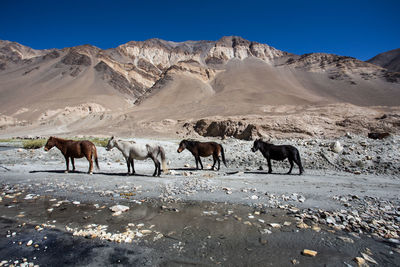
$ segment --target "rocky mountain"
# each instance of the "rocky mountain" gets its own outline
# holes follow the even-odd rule
[[[256,114],[264,114],[270,105],[316,105],[338,103],[347,103],[364,106],[398,106],[400,97],[400,73],[354,58],[320,53],[297,55],[281,51],[265,44],[249,41],[233,35],[216,41],[197,41],[173,42],[156,39],[129,42],[115,48],[104,50],[88,45],[59,49],[37,50],[12,42],[0,41],[0,127],[39,125],[40,127],[55,126],[63,132],[65,125],[72,125],[76,128],[90,126],[81,122],[83,118],[92,118],[90,127],[110,126],[123,118],[123,122],[134,118],[143,121],[200,118],[218,115],[222,116]]]
[[[376,56],[367,61],[367,62],[380,66],[389,70],[389,71],[396,72],[400,72],[400,48],[379,54]]]

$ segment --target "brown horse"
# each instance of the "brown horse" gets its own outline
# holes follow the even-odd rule
[[[226,166],[224,151],[223,146],[215,142],[203,142],[188,140],[182,140],[179,145],[177,152],[180,153],[185,149],[187,149],[192,153],[195,158],[196,164],[196,169],[200,169],[198,168],[198,164],[199,162],[202,170],[203,166],[200,157],[207,157],[211,155],[213,156],[214,163],[213,164],[212,168],[213,170],[217,161],[218,163],[218,171],[220,168],[220,163],[219,154],[221,154],[223,163]]]
[[[93,156],[97,167],[99,170],[99,167],[96,147],[92,142],[85,140],[81,141],[67,140],[59,138],[54,137],[50,137],[47,142],[44,148],[45,152],[49,150],[55,146],[59,149],[64,156],[66,161],[66,169],[65,173],[69,173],[69,158],[71,158],[72,167],[75,172],[74,158],[80,158],[85,157],[90,162],[88,173],[93,175]]]

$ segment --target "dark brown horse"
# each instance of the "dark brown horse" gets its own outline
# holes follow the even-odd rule
[[[81,141],[67,140],[59,138],[54,137],[50,137],[47,142],[44,148],[45,152],[49,150],[55,146],[59,149],[64,156],[66,161],[66,169],[65,173],[69,173],[69,158],[71,158],[72,167],[75,172],[74,158],[80,158],[85,157],[90,162],[88,173],[91,174],[93,173],[93,157],[97,167],[99,170],[99,167],[96,147],[92,142],[85,140]]]
[[[212,168],[213,170],[217,161],[218,163],[218,171],[220,168],[220,163],[219,154],[221,154],[223,163],[226,166],[224,151],[223,146],[215,142],[203,142],[188,140],[182,140],[179,145],[177,152],[180,153],[185,149],[187,149],[192,153],[195,158],[196,164],[196,169],[200,169],[198,168],[198,164],[199,162],[202,170],[203,166],[200,157],[207,157],[211,155],[213,156],[214,163],[213,164]]]
[[[290,174],[294,166],[293,161],[297,164],[299,168],[299,174],[301,175],[304,171],[301,162],[300,155],[298,149],[293,146],[289,145],[274,145],[270,143],[262,141],[263,140],[259,139],[255,140],[253,146],[251,150],[255,153],[258,149],[267,160],[268,164],[268,169],[269,167],[268,173],[272,173],[271,159],[279,161],[282,161],[288,158],[290,165],[290,169],[287,174]]]

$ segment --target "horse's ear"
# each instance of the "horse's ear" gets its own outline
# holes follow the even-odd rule
[[[110,139],[112,139],[110,140],[114,139],[114,137],[113,135]]]

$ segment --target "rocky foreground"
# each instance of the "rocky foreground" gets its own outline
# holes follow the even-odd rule
[[[196,264],[215,265],[271,265],[330,266],[365,266],[369,265],[396,266],[400,260],[400,241],[399,158],[400,138],[394,135],[382,140],[373,140],[361,136],[347,135],[337,139],[277,140],[273,142],[298,146],[306,172],[305,176],[287,175],[288,163],[273,162],[273,174],[266,174],[266,162],[259,153],[249,152],[253,143],[230,138],[220,141],[225,148],[228,167],[222,166],[220,172],[209,170],[211,160],[202,160],[208,170],[198,171],[193,169],[194,159],[188,151],[177,154],[178,141],[158,141],[167,151],[169,171],[158,178],[152,178],[153,164],[149,161],[135,161],[137,176],[125,176],[126,167],[120,152],[115,150],[108,152],[98,147],[101,170],[91,176],[86,174],[87,161],[77,160],[77,173],[63,174],[65,164],[60,152],[54,148],[50,152],[12,148],[0,152],[1,212],[1,228],[2,266],[17,265],[27,266],[46,263],[84,265],[93,264],[178,265]],[[67,255],[61,256],[63,250],[70,250],[73,255],[85,255],[85,261]],[[135,140],[140,143],[149,140]],[[299,171],[295,166],[293,173]]]

